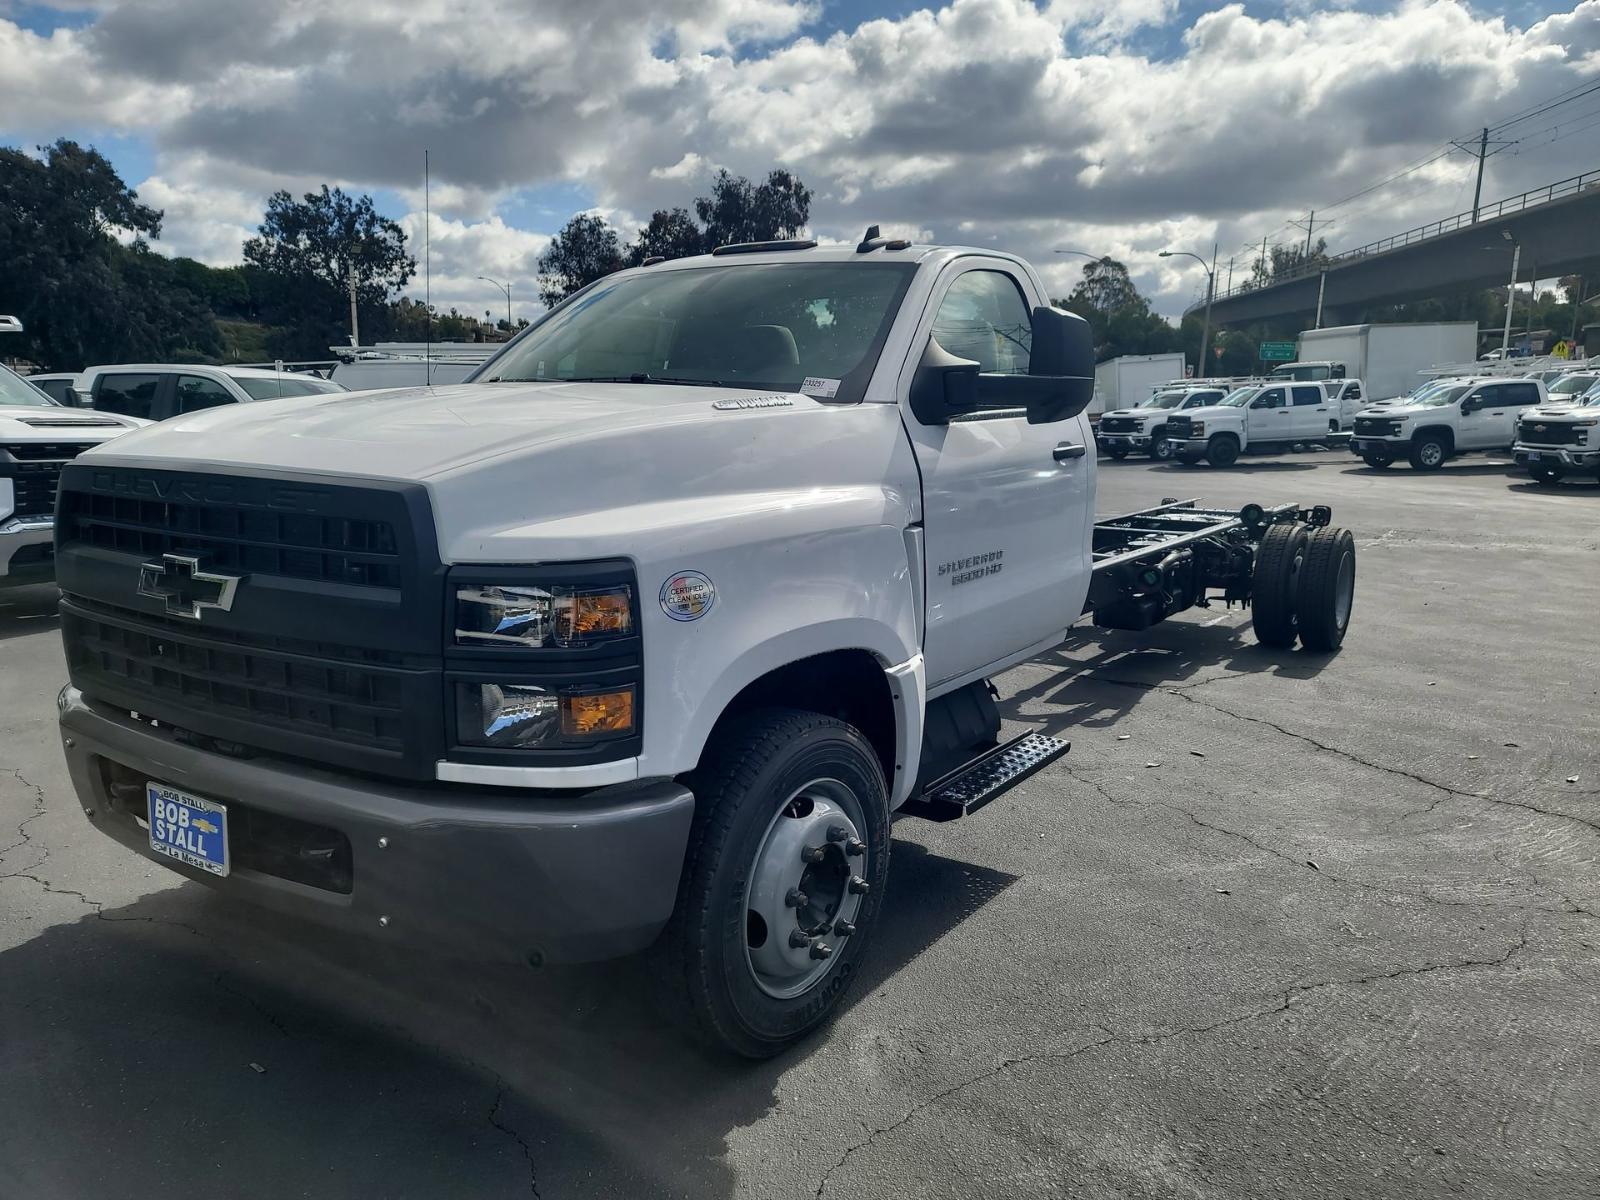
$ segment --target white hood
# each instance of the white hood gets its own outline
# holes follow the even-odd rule
[[[106,441],[149,423],[135,418],[81,411],[72,408],[38,405],[0,405],[0,442],[68,442],[77,443]]]

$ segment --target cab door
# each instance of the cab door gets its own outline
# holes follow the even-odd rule
[[[1486,448],[1508,448],[1515,443],[1517,422],[1527,409],[1540,403],[1540,389],[1536,383],[1529,381],[1495,384],[1496,395],[1490,398],[1484,410],[1485,424]]]
[[[1289,388],[1291,423],[1294,436],[1312,438],[1328,433],[1335,406],[1329,401],[1327,389],[1321,384],[1297,384]]]
[[[1250,444],[1291,440],[1295,435],[1293,431],[1293,415],[1289,407],[1288,389],[1282,385],[1264,389],[1252,399],[1245,413]]]
[[[1479,450],[1494,447],[1494,414],[1499,397],[1500,384],[1485,384],[1473,389],[1458,402],[1459,413],[1455,435],[1455,446],[1461,450]]]
[[[931,336],[950,354],[977,361],[982,372],[1026,374],[1030,364],[1032,307],[1046,303],[1026,273],[1010,261],[975,256],[953,259],[936,280],[899,381],[898,398],[920,468],[923,491],[926,612],[924,650],[930,694],[951,690],[1056,642],[1081,613],[1090,578],[1095,467],[1094,442],[1086,414],[1051,423],[1029,424],[1023,408],[987,407],[932,426],[919,421],[908,403],[913,375]]]

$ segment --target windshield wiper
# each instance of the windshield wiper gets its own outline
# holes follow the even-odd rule
[[[648,384],[668,384],[724,388],[745,386],[721,381],[695,378],[662,376],[645,373],[635,373],[628,375],[560,378],[492,377],[483,382],[489,383],[500,382],[537,382],[560,383],[593,382]]]

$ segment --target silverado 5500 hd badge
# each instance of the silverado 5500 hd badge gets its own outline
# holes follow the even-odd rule
[[[940,564],[938,568],[938,574],[941,579],[947,578],[952,586],[963,584],[1000,573],[1003,566],[1003,550],[995,550],[965,558]]]

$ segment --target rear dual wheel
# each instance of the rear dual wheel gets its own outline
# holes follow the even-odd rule
[[[1349,530],[1327,526],[1310,531],[1292,523],[1270,526],[1258,547],[1252,582],[1252,622],[1258,641],[1270,647],[1290,648],[1298,639],[1307,650],[1331,653],[1341,645],[1352,613],[1355,576],[1355,544]]]
[[[684,1016],[703,1039],[747,1058],[766,1058],[780,1052],[830,1019],[859,971],[884,892],[890,842],[887,788],[877,755],[859,731],[842,721],[800,710],[768,709],[753,712],[719,735],[691,782],[696,806],[677,903],[661,944],[668,979]]]

